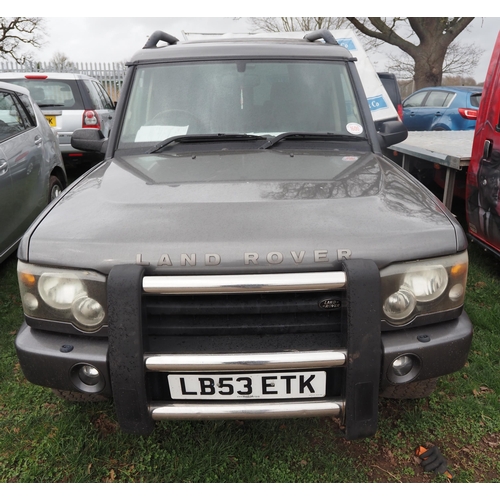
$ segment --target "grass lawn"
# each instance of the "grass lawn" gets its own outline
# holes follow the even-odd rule
[[[500,483],[500,262],[475,245],[471,245],[468,289],[466,308],[475,326],[474,340],[468,362],[461,371],[440,380],[436,392],[428,399],[407,401],[380,400],[379,429],[374,437],[349,443],[341,436],[338,421],[327,418],[257,421],[160,422],[148,438],[125,435],[119,430],[111,403],[73,404],[58,400],[50,390],[27,383],[21,371],[14,350],[15,333],[23,320],[15,273],[15,258],[10,258],[0,266],[0,483],[51,482],[126,482],[261,483],[441,483],[451,481],[441,474],[425,473],[413,456],[416,446],[438,446],[447,460],[455,483]]]

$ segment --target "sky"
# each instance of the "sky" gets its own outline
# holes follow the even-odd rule
[[[290,3],[252,1],[252,10],[235,8],[233,3],[211,2],[209,7],[204,3],[185,1],[184,7],[172,7],[172,2],[161,4],[157,2],[144,3],[146,7],[139,9],[136,2],[128,7],[121,6],[119,10],[120,17],[113,15],[119,9],[106,7],[102,1],[90,0],[80,3],[52,1],[49,8],[45,4],[41,14],[39,4],[25,0],[21,9],[27,12],[13,15],[36,15],[44,18],[46,32],[45,43],[36,53],[36,60],[47,62],[58,52],[62,53],[74,62],[83,63],[96,62],[107,63],[128,61],[134,53],[142,47],[151,33],[157,30],[162,30],[184,41],[183,33],[249,33],[252,28],[249,21],[249,16],[300,15],[305,13],[291,12]],[[478,11],[475,19],[457,39],[461,44],[473,43],[484,51],[472,76],[478,83],[484,81],[493,47],[500,29],[500,13],[500,7],[494,7],[495,11],[486,8],[488,14]],[[321,12],[309,12],[309,15],[327,14],[332,15],[370,15],[374,5],[362,9],[363,0],[355,8],[358,12],[344,12],[337,7],[339,3],[316,0]],[[378,49],[376,53],[371,52],[369,57],[378,71],[387,71],[387,51],[399,52],[386,44],[384,48]],[[422,10],[428,9],[429,15],[441,15],[430,0],[419,0]],[[103,17],[82,17],[75,14],[76,5],[79,12],[98,13]],[[382,2],[380,16],[392,2]],[[151,17],[154,13],[152,4],[161,16]],[[468,11],[460,15],[475,15]],[[416,15],[412,11],[407,15]],[[196,13],[197,18],[190,15]]]

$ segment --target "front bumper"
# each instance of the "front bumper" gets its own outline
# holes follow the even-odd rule
[[[30,382],[60,390],[96,393],[113,398],[121,427],[126,432],[146,434],[152,431],[155,419],[234,419],[333,416],[340,417],[346,427],[346,438],[353,439],[374,435],[377,427],[377,405],[379,391],[390,385],[412,382],[443,376],[461,369],[466,362],[472,339],[472,325],[465,311],[456,319],[431,325],[381,333],[379,312],[378,269],[368,261],[353,261],[345,262],[344,267],[349,284],[347,291],[349,307],[346,315],[347,345],[339,348],[310,350],[240,352],[234,351],[219,355],[202,353],[148,352],[142,339],[141,289],[144,269],[139,266],[126,266],[111,272],[108,283],[109,338],[48,333],[23,324],[16,338],[16,348],[23,372]],[[299,371],[305,369],[323,369],[330,373],[329,384],[341,377],[343,386],[339,390],[327,392],[326,396],[305,401],[275,401],[189,402],[151,397],[150,382],[155,375],[163,377],[168,373],[226,373],[246,371],[277,372],[284,370]],[[398,379],[392,371],[392,362],[401,355],[410,355],[418,361],[416,370]],[[100,384],[86,387],[77,375],[82,364],[91,364],[102,374]]]
[[[74,391],[78,389],[71,380],[70,374],[75,365],[85,363],[94,365],[104,377],[104,386],[100,394],[112,398],[111,381],[109,376],[108,355],[108,339],[71,336],[46,332],[35,329],[23,323],[16,337],[16,348],[23,372],[27,379],[35,384],[62,390]],[[464,311],[458,319],[419,328],[410,329],[400,332],[388,332],[381,335],[382,349],[380,390],[394,383],[387,377],[392,363],[401,354],[413,354],[421,360],[421,369],[418,375],[412,382],[443,376],[460,370],[466,362],[472,338],[472,324]],[[155,371],[153,365],[158,363],[158,356],[144,354],[144,366],[149,366],[148,371]],[[184,371],[186,360],[182,361],[183,355],[179,355],[177,366],[169,368],[173,371]],[[303,363],[294,365],[295,359],[287,368],[304,369]],[[213,360],[213,355],[207,355],[206,359]],[[270,369],[263,363],[260,368]],[[429,337],[427,343],[420,340]],[[203,364],[203,360],[197,359],[197,363]]]

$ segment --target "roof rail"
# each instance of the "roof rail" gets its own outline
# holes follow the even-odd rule
[[[175,45],[179,41],[177,38],[162,31],[158,30],[151,35],[146,43],[143,48],[146,49],[152,48],[156,48],[159,41],[167,42],[170,45]]]
[[[335,38],[329,30],[325,29],[321,29],[307,34],[303,38],[309,41],[313,42],[322,38],[326,44],[339,45]]]

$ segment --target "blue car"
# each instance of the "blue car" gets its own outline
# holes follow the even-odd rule
[[[459,130],[474,130],[483,87],[467,86],[442,86],[421,89],[412,94],[403,101],[403,122],[409,131]]]

